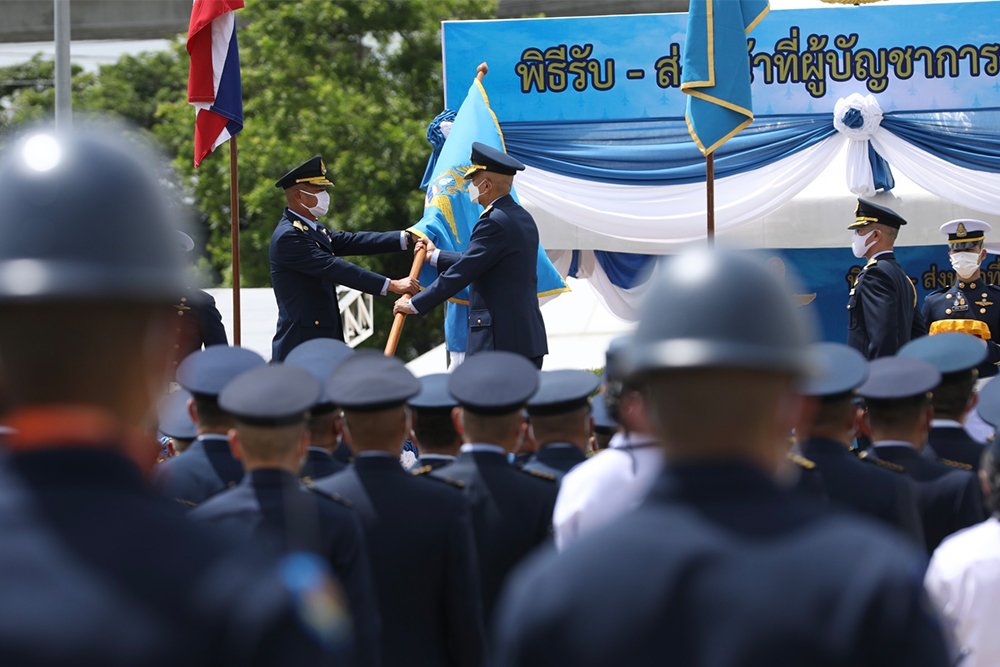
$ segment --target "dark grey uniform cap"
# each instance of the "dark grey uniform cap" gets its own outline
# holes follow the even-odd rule
[[[869,376],[866,382],[858,388],[858,394],[868,401],[892,402],[924,397],[940,384],[942,377],[940,372],[930,363],[921,359],[901,356],[879,358],[871,362]]]
[[[589,403],[589,398],[599,386],[599,378],[590,371],[565,369],[565,370],[542,371],[538,390],[529,400],[527,409],[530,416],[548,416],[568,413],[583,407]]]
[[[1000,384],[995,377],[987,382],[978,393],[978,402],[976,407],[976,411],[983,420],[995,428],[1000,428]]]
[[[448,389],[450,375],[446,373],[436,373],[419,378],[421,386],[421,392],[407,402],[411,407],[419,410],[436,411],[449,411],[458,405],[458,401],[452,396]]]
[[[290,365],[305,369],[314,375],[320,382],[324,386],[331,373],[340,363],[353,355],[354,350],[341,341],[328,338],[319,338],[306,341],[295,347],[287,356],[284,361],[285,365]],[[332,412],[338,406],[331,402],[324,390],[312,412],[316,415]]]
[[[337,365],[327,380],[326,389],[329,400],[347,410],[359,412],[384,410],[402,405],[420,392],[421,385],[398,357],[389,357],[373,350],[361,350]]]
[[[218,396],[226,385],[237,376],[256,367],[265,365],[264,358],[251,350],[239,347],[231,347],[224,345],[215,345],[191,354],[180,363],[176,375],[177,383],[197,397],[213,398]]]
[[[322,383],[305,369],[281,364],[257,366],[239,375],[230,381],[218,396],[219,407],[243,423],[265,427],[280,427],[304,421],[310,408],[317,403],[322,392]]]
[[[869,373],[869,364],[865,357],[852,347],[839,343],[822,342],[812,345],[812,352],[817,371],[805,384],[800,393],[806,396],[831,397],[849,393],[861,386],[867,380]]]
[[[180,214],[165,195],[152,166],[163,158],[107,132],[76,131],[66,134],[34,134],[8,148],[0,159],[0,302],[31,302],[67,299],[172,303],[185,292],[183,253],[177,241]]]
[[[165,436],[181,440],[194,440],[197,435],[197,424],[191,419],[188,407],[188,402],[193,396],[182,388],[163,397],[157,407],[159,433]]]
[[[811,313],[796,304],[791,291],[781,278],[761,260],[751,253],[699,250],[668,258],[660,264],[649,293],[640,311],[640,321],[631,343],[617,354],[623,373],[630,375],[664,369],[722,368],[805,373],[811,369],[808,347],[814,330]]]
[[[540,374],[536,366],[523,356],[507,351],[484,351],[467,358],[451,375],[448,386],[449,391],[465,409],[475,413],[490,415],[506,414],[522,409],[538,389]]]
[[[611,340],[606,351],[606,362],[604,375],[602,379],[604,383],[608,382],[623,381],[625,377],[622,366],[623,366],[621,353],[629,347],[633,341],[633,335],[626,335],[617,337]]]
[[[943,375],[963,373],[974,369],[986,360],[989,353],[986,342],[970,334],[955,332],[945,332],[931,336],[925,336],[909,341],[898,351],[897,356],[921,359],[931,364]]]

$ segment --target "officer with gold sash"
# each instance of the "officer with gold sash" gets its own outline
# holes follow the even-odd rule
[[[850,293],[847,306],[849,317],[847,344],[859,351],[869,360],[895,354],[899,348],[913,338],[926,334],[926,326],[917,305],[916,289],[896,259],[893,250],[900,228],[906,221],[890,209],[859,198],[855,214],[857,219],[847,227],[855,232],[851,245],[855,256],[867,260]]]
[[[989,350],[988,358],[979,368],[979,377],[989,377],[997,374],[997,366],[1000,360],[1000,288],[986,283],[979,267],[987,255],[984,247],[985,233],[991,231],[991,226],[983,221],[968,219],[952,220],[941,226],[940,231],[948,236],[949,257],[956,274],[954,282],[947,288],[929,293],[925,298],[922,313],[932,335],[943,332],[956,332],[969,333],[987,341]]]

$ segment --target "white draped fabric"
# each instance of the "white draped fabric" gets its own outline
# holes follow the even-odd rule
[[[597,261],[593,250],[580,250],[576,278],[588,280],[591,286],[607,310],[623,321],[636,321],[638,317],[638,309],[653,282],[649,279],[630,288],[622,288],[613,284],[601,266]],[[547,252],[550,260],[562,276],[567,276],[572,262],[573,250],[555,250]]]

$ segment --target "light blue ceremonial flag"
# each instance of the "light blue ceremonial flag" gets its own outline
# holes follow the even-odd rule
[[[703,154],[708,155],[752,122],[751,84],[747,37],[769,11],[768,0],[690,0],[683,61],[681,90],[688,95],[685,116],[691,136]]]
[[[430,238],[439,249],[460,252],[467,247],[473,230],[484,208],[470,201],[467,190],[468,184],[463,175],[471,165],[472,143],[477,141],[501,150],[506,150],[498,121],[490,108],[486,93],[480,81],[475,80],[459,110],[433,170],[434,176],[427,185],[423,218],[410,229],[417,234]],[[464,352],[467,344],[469,291],[465,288],[448,301],[446,306],[445,327],[447,349],[452,352]],[[569,291],[564,281],[539,245],[537,264],[538,296],[543,297]],[[420,277],[421,284],[427,286],[437,278],[437,270],[428,263],[424,264]],[[511,195],[517,200],[516,192],[512,190]]]

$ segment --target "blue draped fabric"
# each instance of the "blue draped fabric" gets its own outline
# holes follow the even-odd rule
[[[931,112],[903,112],[888,114],[882,119],[882,126],[895,135],[937,157],[963,168],[1000,174],[1000,110],[974,110]]]
[[[619,252],[595,251],[596,259],[612,283],[617,287],[625,289],[631,288],[645,281],[657,258],[653,255],[638,254]]]
[[[673,185],[705,181],[705,158],[691,140],[684,119],[651,119],[642,121],[614,122],[503,123],[502,127],[507,151],[529,166],[575,178],[600,182],[633,185]],[[715,151],[715,176],[719,178],[761,168],[824,140],[836,132],[828,115],[759,118],[751,125]]]

